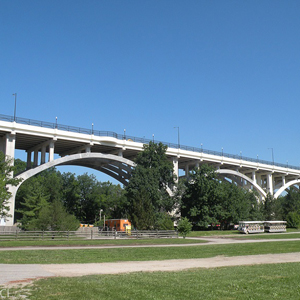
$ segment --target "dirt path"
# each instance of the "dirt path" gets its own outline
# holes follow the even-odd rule
[[[10,286],[22,283],[28,283],[35,279],[49,277],[61,276],[68,277],[89,275],[96,274],[113,274],[134,272],[175,271],[196,268],[211,268],[227,266],[247,265],[266,264],[293,262],[300,262],[300,252],[295,253],[273,254],[231,257],[221,256],[211,258],[167,260],[157,261],[134,261],[124,262],[102,263],[74,264],[41,264],[37,265],[31,264],[0,264],[0,285]],[[215,243],[233,243],[234,240],[212,238],[214,239],[210,239],[210,244]],[[176,246],[185,246],[183,245],[173,245]],[[200,246],[204,244],[196,244]],[[243,241],[248,243],[248,240]],[[74,247],[69,247],[69,249]]]

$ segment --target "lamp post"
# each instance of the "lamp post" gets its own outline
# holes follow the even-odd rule
[[[56,123],[55,127],[57,130],[57,120],[58,118],[56,116]]]
[[[14,111],[14,123],[16,120],[16,105],[17,97],[17,93],[15,93],[11,95],[15,96],[15,100]]]
[[[268,148],[268,149],[272,150],[272,160],[274,166],[274,155],[273,148]]]
[[[124,129],[124,140],[126,140],[126,129]]]
[[[179,126],[173,128],[176,129],[177,127],[178,131],[178,148],[180,148],[180,133]]]
[[[92,122],[92,134],[94,134],[94,132],[93,128],[94,124]]]
[[[153,144],[154,142],[154,134],[152,135],[153,139]]]

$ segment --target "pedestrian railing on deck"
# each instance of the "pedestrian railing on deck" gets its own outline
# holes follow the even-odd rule
[[[114,132],[108,131],[101,131],[97,130],[77,127],[55,123],[48,122],[29,119],[18,117],[9,116],[0,114],[0,120],[10,122],[15,122],[21,124],[29,125],[72,132],[78,133],[89,134],[96,136],[103,136],[112,137],[121,140],[125,140],[147,144],[152,141],[156,143],[161,143],[165,145],[170,148],[178,149],[202,153],[219,156],[251,162],[269,165],[273,165],[279,167],[300,170],[300,166],[294,166],[287,164],[279,163],[263,160],[256,158],[251,158],[236,154],[236,155],[218,151],[214,151],[205,149],[197,147],[187,146],[179,144],[159,141],[152,139],[148,139],[131,136],[125,134],[118,134]]]
[[[11,232],[13,231],[4,231],[0,232],[0,246],[2,241],[17,240],[73,240],[96,239],[108,239],[131,238],[137,239],[152,238],[178,238],[178,232],[171,230],[158,230],[148,231],[146,230],[142,231],[134,230],[126,232],[122,231],[100,231],[92,230],[84,232],[74,231],[17,231]]]

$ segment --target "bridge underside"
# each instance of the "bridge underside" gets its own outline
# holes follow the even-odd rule
[[[122,184],[127,185],[130,177],[132,168],[135,164],[133,162],[127,159],[115,155],[96,153],[81,153],[67,156],[45,163],[35,168],[26,171],[15,177],[22,178],[24,182],[27,179],[49,168],[57,166],[72,165],[81,166],[91,168],[97,170],[106,174],[112,177],[117,180]]]

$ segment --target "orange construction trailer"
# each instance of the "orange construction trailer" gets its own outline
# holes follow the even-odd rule
[[[126,232],[131,230],[131,222],[127,219],[109,219],[105,221],[105,226],[109,228],[109,230],[123,231],[127,231]]]

